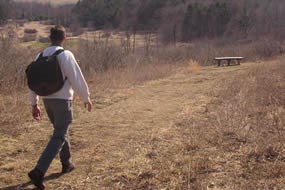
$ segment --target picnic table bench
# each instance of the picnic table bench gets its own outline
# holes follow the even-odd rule
[[[222,61],[226,61],[228,66],[230,66],[231,61],[232,61],[234,60],[236,64],[240,65],[240,61],[245,58],[243,57],[216,57],[213,59],[217,62],[217,66],[221,66]]]

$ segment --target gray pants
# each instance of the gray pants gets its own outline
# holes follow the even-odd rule
[[[70,146],[69,137],[68,133],[69,125],[72,121],[72,103],[70,100],[56,99],[44,99],[43,101],[47,113],[50,120],[53,125],[54,130],[51,138],[45,149],[39,159],[36,168],[40,170],[41,172],[46,173],[52,161],[59,152],[61,164],[69,164],[71,159]]]

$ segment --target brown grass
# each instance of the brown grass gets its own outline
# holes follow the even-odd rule
[[[204,115],[190,112],[183,121],[177,124],[184,138],[190,140],[184,146],[191,156],[190,166],[193,170],[190,173],[190,189],[200,187],[206,187],[207,184],[213,188],[220,189],[269,189],[273,188],[280,189],[284,188],[285,171],[284,164],[285,149],[284,144],[284,107],[285,103],[284,92],[284,60],[276,62],[267,62],[256,66],[243,73],[236,72],[220,81],[220,83],[215,86],[211,95],[215,98],[205,105]]]
[[[139,86],[128,86],[101,94],[93,100],[96,108],[93,113],[86,113],[82,108],[81,103],[76,98],[75,113],[75,120],[72,126],[71,132],[74,160],[78,169],[68,175],[53,179],[53,173],[61,169],[58,160],[54,162],[48,173],[47,184],[50,189],[200,189],[210,188],[215,189],[268,189],[272,187],[283,188],[284,176],[284,152],[283,141],[284,129],[278,129],[283,127],[284,119],[284,107],[281,91],[284,83],[279,63],[267,62],[263,64],[244,64],[240,66],[223,68],[203,67],[193,73],[193,66],[187,64],[176,70],[174,75],[161,79],[139,84]],[[7,125],[12,132],[16,127],[21,133],[1,133],[1,165],[0,186],[7,189],[27,189],[25,173],[30,170],[49,136],[51,131],[45,115],[41,123],[35,123],[28,120],[21,124]],[[263,88],[264,81],[268,82],[271,89]],[[265,118],[260,120],[260,110]],[[274,117],[269,113],[275,113]]]

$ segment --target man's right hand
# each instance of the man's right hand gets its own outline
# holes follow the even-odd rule
[[[84,107],[90,112],[92,111],[92,104],[90,99],[87,100],[89,101],[84,103]]]
[[[37,105],[33,105],[32,108],[32,115],[35,120],[39,121],[41,117],[41,111],[39,106]]]

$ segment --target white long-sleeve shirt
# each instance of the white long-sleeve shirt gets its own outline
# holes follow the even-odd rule
[[[67,79],[65,82],[63,88],[58,91],[48,96],[43,96],[43,98],[50,99],[57,99],[72,100],[74,95],[74,91],[79,95],[84,102],[88,102],[90,93],[89,90],[88,86],[83,75],[79,66],[72,52],[71,52],[67,50],[63,50],[65,51],[61,53],[57,56],[61,69],[64,78],[67,77]],[[50,46],[43,51],[43,56],[49,56],[56,52],[57,50],[62,49],[63,49],[63,47],[57,46]],[[38,104],[39,98],[40,97],[33,92],[34,91],[29,90],[29,99],[32,105],[34,105]]]

